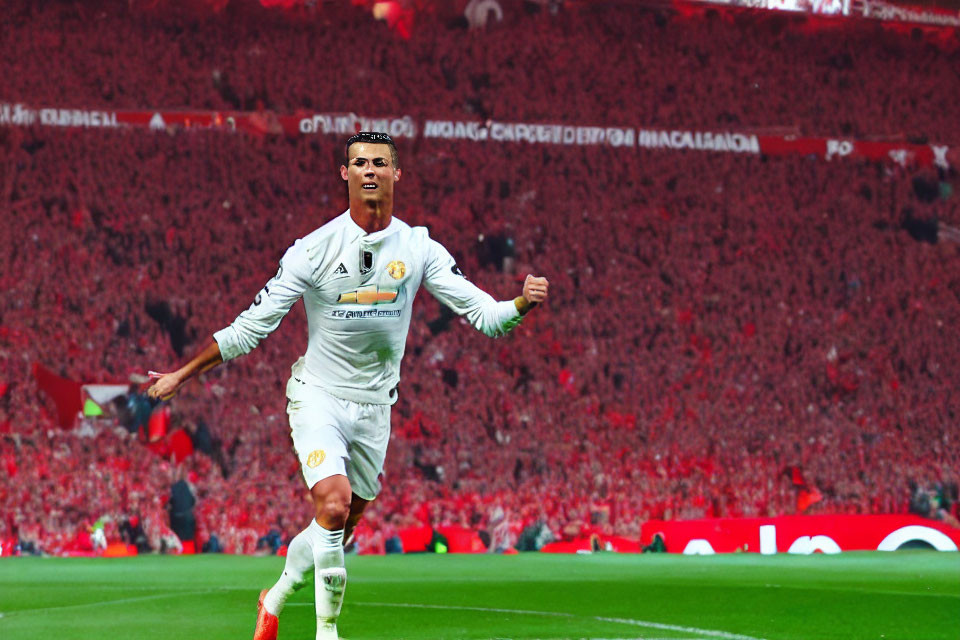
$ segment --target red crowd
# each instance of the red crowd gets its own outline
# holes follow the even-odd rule
[[[957,487],[960,450],[955,426],[959,305],[956,244],[919,242],[902,228],[905,217],[958,224],[953,172],[916,174],[883,166],[803,157],[766,158],[733,154],[422,140],[402,143],[397,215],[446,244],[470,279],[502,300],[516,295],[528,271],[550,277],[552,298],[507,338],[488,341],[424,295],[415,306],[381,495],[358,533],[360,548],[377,552],[401,529],[421,525],[520,530],[541,521],[560,539],[589,531],[636,538],[645,519],[795,514],[803,490],[809,512],[884,513],[907,511],[913,485]],[[31,375],[33,362],[81,382],[126,382],[130,375],[174,366],[249,305],[290,243],[347,208],[338,172],[342,141],[329,136],[257,139],[215,131],[161,132],[0,127],[0,285],[0,541],[18,537],[48,552],[86,551],[91,523],[107,515],[106,539],[117,539],[119,524],[136,516],[154,550],[170,535],[165,507],[171,482],[187,475],[195,493],[199,543],[215,535],[227,551],[250,553],[271,528],[287,537],[302,529],[310,507],[288,436],[283,394],[289,366],[306,346],[306,321],[299,306],[255,352],[205,375],[170,403],[174,430],[206,422],[217,441],[218,461],[196,451],[178,466],[158,456],[108,416],[65,431]],[[627,17],[563,12],[463,34],[438,23],[428,40],[422,26],[406,41],[346,10],[308,22],[268,24],[255,31],[239,15],[183,28],[153,28],[119,10],[80,16],[78,7],[21,4],[4,24],[1,66],[12,101],[36,104],[130,107],[241,108],[258,101],[281,112],[307,108],[507,119],[717,127],[778,125],[814,134],[917,134],[949,142],[957,128],[948,111],[929,107],[956,94],[958,78],[943,71],[953,53],[866,26],[840,34],[676,18],[640,11]],[[49,72],[68,58],[96,70],[98,55],[118,62],[115,74]],[[346,44],[357,38],[370,40],[361,54]]]
[[[686,17],[665,11],[571,5],[556,14],[544,10],[524,17],[511,9],[503,22],[490,21],[485,29],[470,29],[449,15],[463,0],[422,7],[410,39],[399,38],[381,22],[375,22],[362,1],[325,2],[313,12],[267,11],[250,2],[234,0],[225,14],[193,21],[149,11],[146,5],[115,0],[67,6],[20,0],[6,3],[0,64],[8,72],[3,99],[35,106],[241,110],[263,107],[282,113],[324,111],[430,118],[518,120],[659,128],[768,128],[782,132],[843,137],[902,137],[919,141],[951,141],[955,134],[954,104],[960,83],[953,69],[960,41],[949,29],[921,38],[919,27],[904,35],[904,27],[871,20],[832,22],[774,12],[752,14],[707,12],[707,17]],[[505,9],[524,4],[503,0]]]

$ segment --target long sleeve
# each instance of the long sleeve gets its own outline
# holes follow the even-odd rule
[[[491,337],[499,337],[504,335],[516,326],[522,318],[513,301],[498,301],[466,279],[447,250],[440,243],[428,238],[427,242],[423,284],[431,294],[457,314],[464,317],[478,330]]]
[[[301,240],[297,240],[287,251],[281,260],[277,275],[269,281],[257,295],[252,305],[238,316],[232,324],[214,334],[213,338],[218,344],[224,361],[249,353],[268,335],[276,329],[283,318],[311,284],[311,268]]]

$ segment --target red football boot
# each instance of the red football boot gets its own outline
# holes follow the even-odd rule
[[[278,617],[268,612],[264,606],[264,599],[269,589],[265,589],[261,591],[258,602],[257,620],[253,640],[277,640],[278,630]]]

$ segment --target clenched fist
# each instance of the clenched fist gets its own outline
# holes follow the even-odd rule
[[[522,294],[528,303],[535,304],[545,301],[548,295],[549,281],[544,277],[538,277],[528,274],[524,282]]]
[[[151,371],[147,375],[156,382],[147,390],[147,394],[151,399],[169,400],[174,396],[184,381],[177,373],[163,373]]]

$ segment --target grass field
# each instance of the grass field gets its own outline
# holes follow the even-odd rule
[[[599,554],[591,555],[448,556],[427,555],[348,558],[349,583],[339,631],[348,639],[664,638],[693,640],[946,639],[960,639],[960,553],[910,552],[802,556],[741,554],[704,557]],[[251,638],[258,590],[272,583],[282,566],[282,559],[229,556],[143,557],[120,559],[3,558],[0,562],[0,633],[1,640],[150,639],[238,640]],[[294,595],[281,617],[280,640],[309,640],[314,637],[313,585]]]

